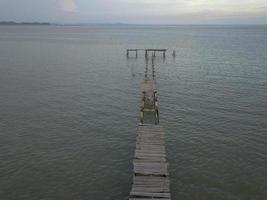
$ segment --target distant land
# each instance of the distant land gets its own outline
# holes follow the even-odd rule
[[[267,25],[267,24],[145,24],[123,23],[119,22],[111,23],[60,23],[40,22],[25,22],[5,21],[0,21],[0,26],[3,25],[10,25],[10,26],[14,25],[14,26],[18,25],[24,26],[22,25],[29,26],[73,26],[96,26],[100,25],[115,26],[119,25],[124,26],[168,26],[193,26],[197,27],[208,26],[212,27],[225,26],[238,26],[242,27],[247,26],[251,26],[266,27]]]
[[[51,25],[68,26],[80,26],[97,25],[126,25],[128,24],[120,23],[57,23],[41,22],[23,22],[7,21],[0,21],[0,25],[44,25],[48,26]]]
[[[0,21],[0,25],[52,25],[51,23],[45,22],[21,22],[7,21]]]
[[[121,23],[120,22],[112,23],[59,23],[41,22],[24,22],[6,21],[0,21],[0,26],[13,26],[11,25],[18,26],[24,26],[22,25],[29,26],[95,26],[102,25],[113,26],[120,25],[124,26],[131,25],[131,24]],[[136,24],[132,24],[133,25],[135,25]]]

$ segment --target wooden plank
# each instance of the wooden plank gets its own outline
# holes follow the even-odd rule
[[[161,149],[165,150],[165,146],[163,145],[156,145],[150,144],[152,145],[147,144],[149,145],[145,145],[139,146],[141,145],[136,144],[136,147],[140,147],[141,149],[141,147],[145,149]]]
[[[136,141],[138,144],[147,143],[154,144],[158,143],[164,145],[165,143],[165,141],[157,138],[151,138],[141,137],[143,138],[138,137],[137,136]]]
[[[167,167],[168,167],[167,163],[159,163],[157,162],[153,163],[149,162],[145,163],[146,162],[140,163],[136,163],[137,160],[135,158],[134,168],[134,172],[135,174],[146,175],[164,176],[168,176],[169,175]]]
[[[158,193],[142,192],[131,192],[130,195],[132,196],[149,197],[164,198],[168,198],[172,197],[170,195],[170,193]]]
[[[156,134],[144,133],[141,133],[137,134],[137,137],[150,137],[154,138],[152,137],[159,138],[164,141],[165,139],[165,138],[164,134]]]
[[[139,137],[143,137],[141,136],[146,137],[154,137],[152,136],[160,138],[164,140],[165,138],[164,134],[158,134],[152,133],[154,134],[148,133],[142,132],[144,133],[140,133],[136,135]]]
[[[165,152],[166,151],[164,146],[162,145],[145,144],[144,144],[136,144],[136,150],[145,150],[143,151],[148,150],[154,151],[152,150],[159,151]]]
[[[141,155],[143,154],[146,155],[154,157],[152,156],[158,156],[166,158],[166,156],[165,152],[159,151],[154,151],[156,150],[152,151],[135,151],[135,155]]]
[[[163,127],[159,125],[155,126],[154,124],[150,125],[151,124],[146,124],[136,127],[139,129],[149,129],[153,130],[151,129],[156,130],[163,130]]]
[[[158,125],[159,127],[154,128],[156,127],[154,127],[143,125],[140,126],[139,125],[137,129],[138,131],[141,130],[139,131],[144,130],[159,131],[164,132],[162,127]]]
[[[154,157],[166,157],[165,153],[153,151],[139,151],[135,152],[135,155],[142,155]]]
[[[168,177],[164,177],[150,176],[134,176],[133,179],[134,183],[145,183],[147,182],[152,183],[150,182],[156,183],[160,183],[158,182],[168,184],[170,183],[170,181]]]
[[[158,162],[166,162],[166,158],[162,157],[156,157],[146,156],[148,157],[137,155],[139,156],[135,156],[136,159],[143,160],[151,161]]]
[[[165,134],[163,132],[159,131],[157,133],[153,131],[143,130],[141,132],[140,130],[137,134],[137,136],[147,135],[150,136],[159,136],[165,138]]]
[[[154,134],[140,133],[142,134],[138,134],[137,137],[149,137],[160,138],[162,140],[166,139],[165,138],[163,134]]]
[[[164,145],[165,147],[165,140],[163,139],[154,138],[153,140],[153,138],[145,137],[138,137],[137,136],[136,141],[138,140],[138,142],[147,142],[151,141],[152,142],[154,141],[161,142],[163,147]],[[144,140],[146,141],[141,141]],[[153,145],[152,143],[151,145]]]
[[[169,177],[157,177],[160,178],[165,178],[166,180],[162,179],[164,180],[157,179],[159,180],[145,180],[145,177],[147,179],[150,177],[148,176],[142,176],[140,177],[144,177],[144,179],[139,179],[141,180],[136,179],[134,182],[133,186],[137,186],[135,187],[141,186],[152,187],[152,188],[154,187],[169,188],[170,184],[170,182],[168,178]],[[139,177],[140,176],[135,176],[135,177]]]
[[[136,178],[140,176],[135,176],[134,180],[133,189],[134,187],[137,188],[143,187],[148,188],[159,188],[164,190],[165,191],[166,189],[167,193],[169,190],[170,182],[168,178],[166,177],[156,177],[159,178],[164,178],[166,179],[151,180],[150,181],[148,176],[142,176],[141,175],[142,179],[138,179]]]
[[[161,166],[157,167],[152,167],[152,165],[142,166],[135,165],[134,168],[134,172],[135,174],[146,175],[164,176],[168,176],[168,169],[167,171],[166,167]]]
[[[165,144],[165,141],[157,138],[152,138],[140,137],[142,138],[138,137],[136,139],[137,144],[138,143],[143,143],[158,144]]]
[[[140,144],[136,144],[136,150],[142,150],[146,151],[144,150],[149,150],[153,151],[153,150],[165,152],[166,151],[164,146],[162,145],[145,144],[138,143]]]
[[[164,155],[165,158],[166,156],[165,150],[158,149],[160,150],[154,149],[148,149],[150,150],[144,149],[138,149],[135,151],[135,155],[136,153],[145,154],[150,154],[148,153],[155,154],[160,154]]]
[[[135,159],[133,161],[134,166],[142,166],[146,167],[159,168],[166,168],[168,167],[168,163],[167,162],[163,163],[153,162],[149,161],[149,162],[144,161],[140,161]]]
[[[165,139],[164,135],[157,135],[143,134],[139,134],[141,135],[137,135],[137,139],[152,139],[156,140],[154,139],[160,140],[164,142],[164,137]]]
[[[157,134],[163,134],[164,136],[164,132],[163,131],[158,129],[155,130],[151,129],[153,130],[149,129],[140,129],[137,131],[137,135],[138,133],[142,133]]]
[[[140,153],[141,152],[137,152],[136,151],[135,156],[140,157],[154,157],[165,158],[166,157],[165,154],[155,153],[146,152]]]
[[[128,200],[170,200],[170,198],[140,198],[136,197],[138,198],[131,198]]]
[[[169,189],[169,184],[157,183],[158,182],[154,183],[152,182],[149,182],[145,183],[135,183],[134,182],[133,187],[138,188],[142,187],[149,188],[160,188],[164,190],[165,192],[165,189],[168,193]]]
[[[163,141],[147,141],[149,140],[145,141],[139,140],[140,141],[136,141],[138,145],[163,145],[166,143]]]
[[[160,130],[155,131],[149,130],[139,130],[137,133],[138,135],[142,133],[145,134],[143,133],[154,135],[159,135],[157,134],[163,135],[165,135],[163,134],[165,133]]]
[[[131,191],[131,193],[145,192],[146,193],[167,193],[171,192],[169,190],[169,188],[163,187],[148,187],[147,185],[145,186],[136,186],[134,185]]]
[[[137,138],[147,138],[158,139],[164,141],[165,138],[163,134],[147,134],[143,133],[145,134],[139,134],[138,133]]]
[[[134,152],[137,154],[152,154],[153,157],[153,154],[160,154],[162,156],[166,157],[165,150],[157,149],[151,149],[143,150],[145,149],[141,150],[138,150],[138,149]]]
[[[137,140],[143,140],[141,139],[146,140],[152,140],[150,141],[155,140],[162,142],[164,142],[165,144],[164,137],[157,135],[152,136],[154,135],[138,135],[136,139]]]

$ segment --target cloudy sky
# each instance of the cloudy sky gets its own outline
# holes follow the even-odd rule
[[[267,24],[267,0],[0,0],[0,21],[5,21],[9,20],[18,21],[44,21],[62,23],[115,23],[119,22],[123,23],[158,24]]]

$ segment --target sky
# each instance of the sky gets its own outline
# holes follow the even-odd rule
[[[0,0],[0,21],[25,21],[30,22],[34,21],[58,23],[119,23],[142,24],[267,24],[267,0]]]

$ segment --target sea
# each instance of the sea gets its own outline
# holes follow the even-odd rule
[[[158,91],[160,125],[164,128],[166,135],[166,146],[170,172],[172,200],[267,200],[267,26],[245,25],[118,25],[58,26],[0,26],[0,200],[125,200],[129,198],[132,181],[136,132],[139,121],[142,82],[144,77],[145,57],[143,52],[139,52],[137,58],[133,52],[126,58],[126,48],[168,48],[165,60],[159,52],[156,56],[155,62]],[[174,49],[177,56],[171,56]]]

